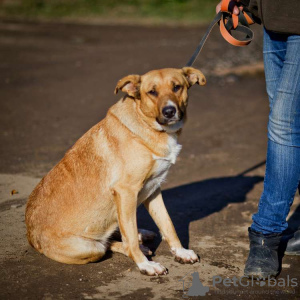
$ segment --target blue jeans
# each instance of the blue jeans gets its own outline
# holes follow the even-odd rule
[[[266,167],[266,172],[264,182],[264,189],[259,204],[257,213],[253,215],[251,229],[264,234],[277,233],[283,232],[288,226],[286,219],[292,204],[298,187],[300,191],[300,83],[300,35],[281,35],[264,30],[264,60],[267,91],[269,98],[270,110],[268,128],[268,145]]]

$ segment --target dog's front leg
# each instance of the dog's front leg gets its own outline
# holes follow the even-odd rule
[[[119,226],[122,237],[124,252],[131,258],[132,258],[137,265],[141,273],[148,275],[163,275],[167,274],[167,269],[160,264],[152,261],[149,261],[140,249],[138,237],[137,221],[136,217],[137,207],[137,192],[132,191],[132,187],[126,186],[119,186],[114,189],[114,197],[117,208]]]
[[[200,260],[193,250],[184,249],[181,244],[169,215],[164,204],[162,196],[160,189],[159,189],[149,198],[144,202],[144,204],[149,213],[157,225],[159,229],[163,236],[163,239],[165,239],[171,248],[171,252],[175,255],[175,260],[181,263],[194,263]]]

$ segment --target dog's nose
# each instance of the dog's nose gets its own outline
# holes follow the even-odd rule
[[[176,108],[173,106],[167,106],[163,108],[162,112],[164,116],[165,117],[169,119],[170,119],[175,116],[176,112]]]

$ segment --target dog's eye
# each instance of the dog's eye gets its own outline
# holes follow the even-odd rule
[[[175,92],[175,93],[179,91],[180,90],[182,86],[180,85],[175,85],[173,88],[173,92]]]
[[[153,96],[157,96],[158,94],[156,90],[153,89],[149,91],[148,94],[152,95]]]

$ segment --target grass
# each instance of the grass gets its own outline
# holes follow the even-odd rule
[[[172,22],[197,23],[206,22],[213,18],[215,14],[215,7],[219,0],[5,0],[0,2],[0,16],[5,17],[14,18],[35,19],[40,18],[53,20],[62,19],[83,19],[103,20],[117,22],[122,20],[135,21],[146,21],[155,23]]]

